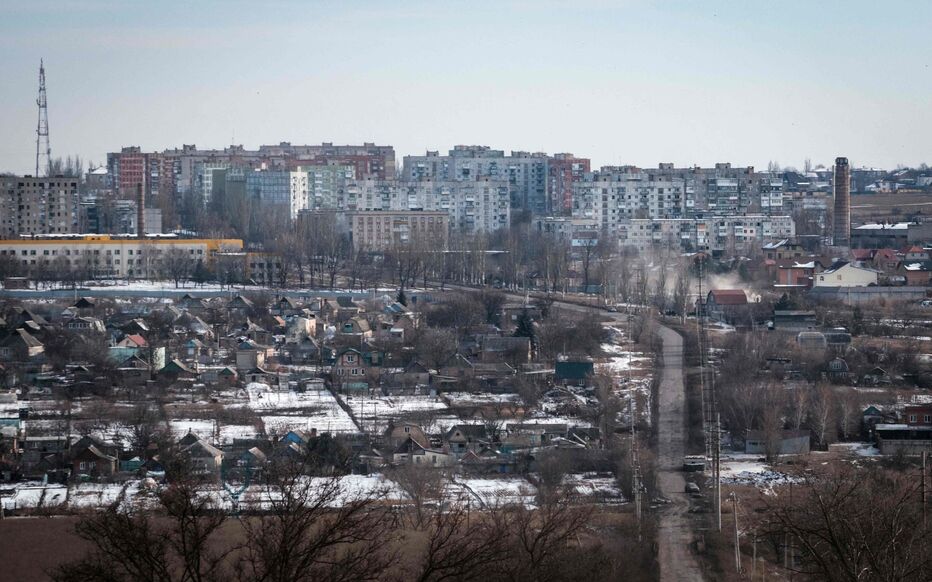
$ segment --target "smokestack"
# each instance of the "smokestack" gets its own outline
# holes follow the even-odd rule
[[[850,245],[850,169],[848,159],[844,157],[838,157],[835,161],[833,180],[834,200],[833,246],[846,247]]]
[[[141,182],[137,184],[136,190],[137,196],[137,238],[144,239],[146,235],[145,222],[145,201]]]

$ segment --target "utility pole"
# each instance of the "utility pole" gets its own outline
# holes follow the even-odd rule
[[[926,485],[927,465],[927,451],[922,451],[922,464],[921,487],[922,517],[923,528],[926,528],[927,510]]]
[[[40,58],[39,83],[38,97],[36,101],[38,108],[38,115],[36,147],[36,157],[35,176],[40,177],[40,169],[41,167],[47,176],[51,176],[51,152],[49,138],[49,131],[47,109],[46,85],[45,80],[44,61]]]
[[[641,541],[641,479],[639,459],[639,451],[637,437],[635,428],[636,422],[636,402],[632,399],[630,404],[631,416],[631,445],[633,476],[632,477],[632,491],[635,503],[638,537],[638,541]]]
[[[737,495],[732,491],[730,495],[733,503],[734,525],[735,562],[736,570],[739,574],[742,570],[741,565],[741,558],[739,538],[738,520]]]
[[[720,461],[720,452],[721,448],[720,437],[721,433],[720,426],[720,415],[716,412],[716,420],[713,429],[714,433],[713,450],[713,471],[715,502],[715,509],[717,516],[717,523],[718,531],[722,530],[721,492]]]

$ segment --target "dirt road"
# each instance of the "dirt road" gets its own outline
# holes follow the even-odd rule
[[[663,496],[671,502],[660,514],[658,543],[659,544],[660,581],[702,581],[701,569],[691,548],[694,537],[690,528],[688,511],[689,503],[685,491],[685,479],[682,470],[682,464],[686,449],[686,430],[685,426],[686,400],[683,370],[683,341],[681,336],[670,328],[659,326],[658,331],[663,341],[663,365],[658,393],[659,418],[658,425],[658,455],[659,467],[658,482]]]

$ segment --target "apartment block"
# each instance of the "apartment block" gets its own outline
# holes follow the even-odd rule
[[[507,157],[503,150],[493,150],[487,146],[470,146],[458,145],[445,156],[441,156],[435,151],[429,151],[423,156],[405,156],[403,166],[403,179],[409,181],[474,181],[478,179],[505,180],[509,185],[511,208],[531,211],[536,214],[545,215],[550,213],[550,200],[548,194],[548,168],[549,160],[547,154],[512,151]]]
[[[642,252],[655,248],[678,248],[686,252],[704,251],[735,253],[748,252],[767,241],[791,238],[795,236],[795,222],[791,216],[776,216],[756,214],[740,216],[715,216],[698,219],[632,219],[621,226],[618,230],[619,245],[633,247]]]
[[[446,248],[449,231],[449,213],[441,211],[427,211],[413,210],[409,211],[360,211],[347,213],[353,248],[374,251],[384,251],[396,246],[413,243],[424,249],[438,251]]]
[[[300,211],[308,209],[308,176],[307,172],[259,170],[246,172],[246,192],[248,196],[258,200],[263,208],[286,212],[289,218],[296,219]]]
[[[29,176],[0,176],[0,236],[12,238],[24,235],[76,233],[79,229],[79,179],[71,177],[49,177],[37,178]]]
[[[590,172],[590,160],[586,158],[579,158],[570,153],[556,153],[549,159],[547,168],[548,176],[549,210],[555,214],[568,214],[572,213],[574,186],[577,182],[581,182],[586,174]]]
[[[238,239],[182,239],[167,235],[151,236],[144,238],[103,235],[73,235],[51,236],[47,236],[9,240],[0,240],[0,255],[13,257],[29,270],[44,268],[57,270],[80,269],[92,277],[144,278],[155,279],[167,277],[172,263],[183,256],[193,262],[200,260],[208,264],[213,261],[216,253],[222,251],[242,251],[243,243]]]
[[[654,175],[635,167],[603,167],[600,171],[587,174],[573,185],[573,217],[597,221],[602,230],[614,231],[624,222],[633,219],[681,218],[686,215],[687,183],[681,178]]]

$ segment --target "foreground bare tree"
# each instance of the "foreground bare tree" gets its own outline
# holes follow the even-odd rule
[[[267,469],[265,492],[269,515],[241,521],[246,537],[237,568],[239,579],[271,582],[320,581],[329,582],[375,580],[397,559],[391,547],[397,537],[392,533],[394,522],[391,512],[381,504],[385,491],[352,491],[338,478],[310,478],[288,462]]]
[[[225,514],[216,510],[210,497],[196,494],[197,481],[185,480],[171,485],[157,495],[158,513],[146,508],[134,508],[121,499],[105,510],[84,519],[76,527],[78,536],[90,543],[93,549],[88,556],[76,562],[65,564],[51,574],[52,579],[61,582],[111,582],[134,581],[164,582],[179,581],[206,582],[223,579],[228,551],[217,551],[214,542],[220,529],[226,521]]]
[[[806,472],[800,475],[800,483],[766,500],[767,506],[761,528],[773,542],[776,549],[791,548],[790,553],[798,555],[798,560],[789,559],[791,569],[813,580],[837,581],[841,582],[929,580],[932,575],[932,528],[923,523],[919,479],[915,472],[892,472],[880,468],[858,469],[844,467],[816,473]]]

